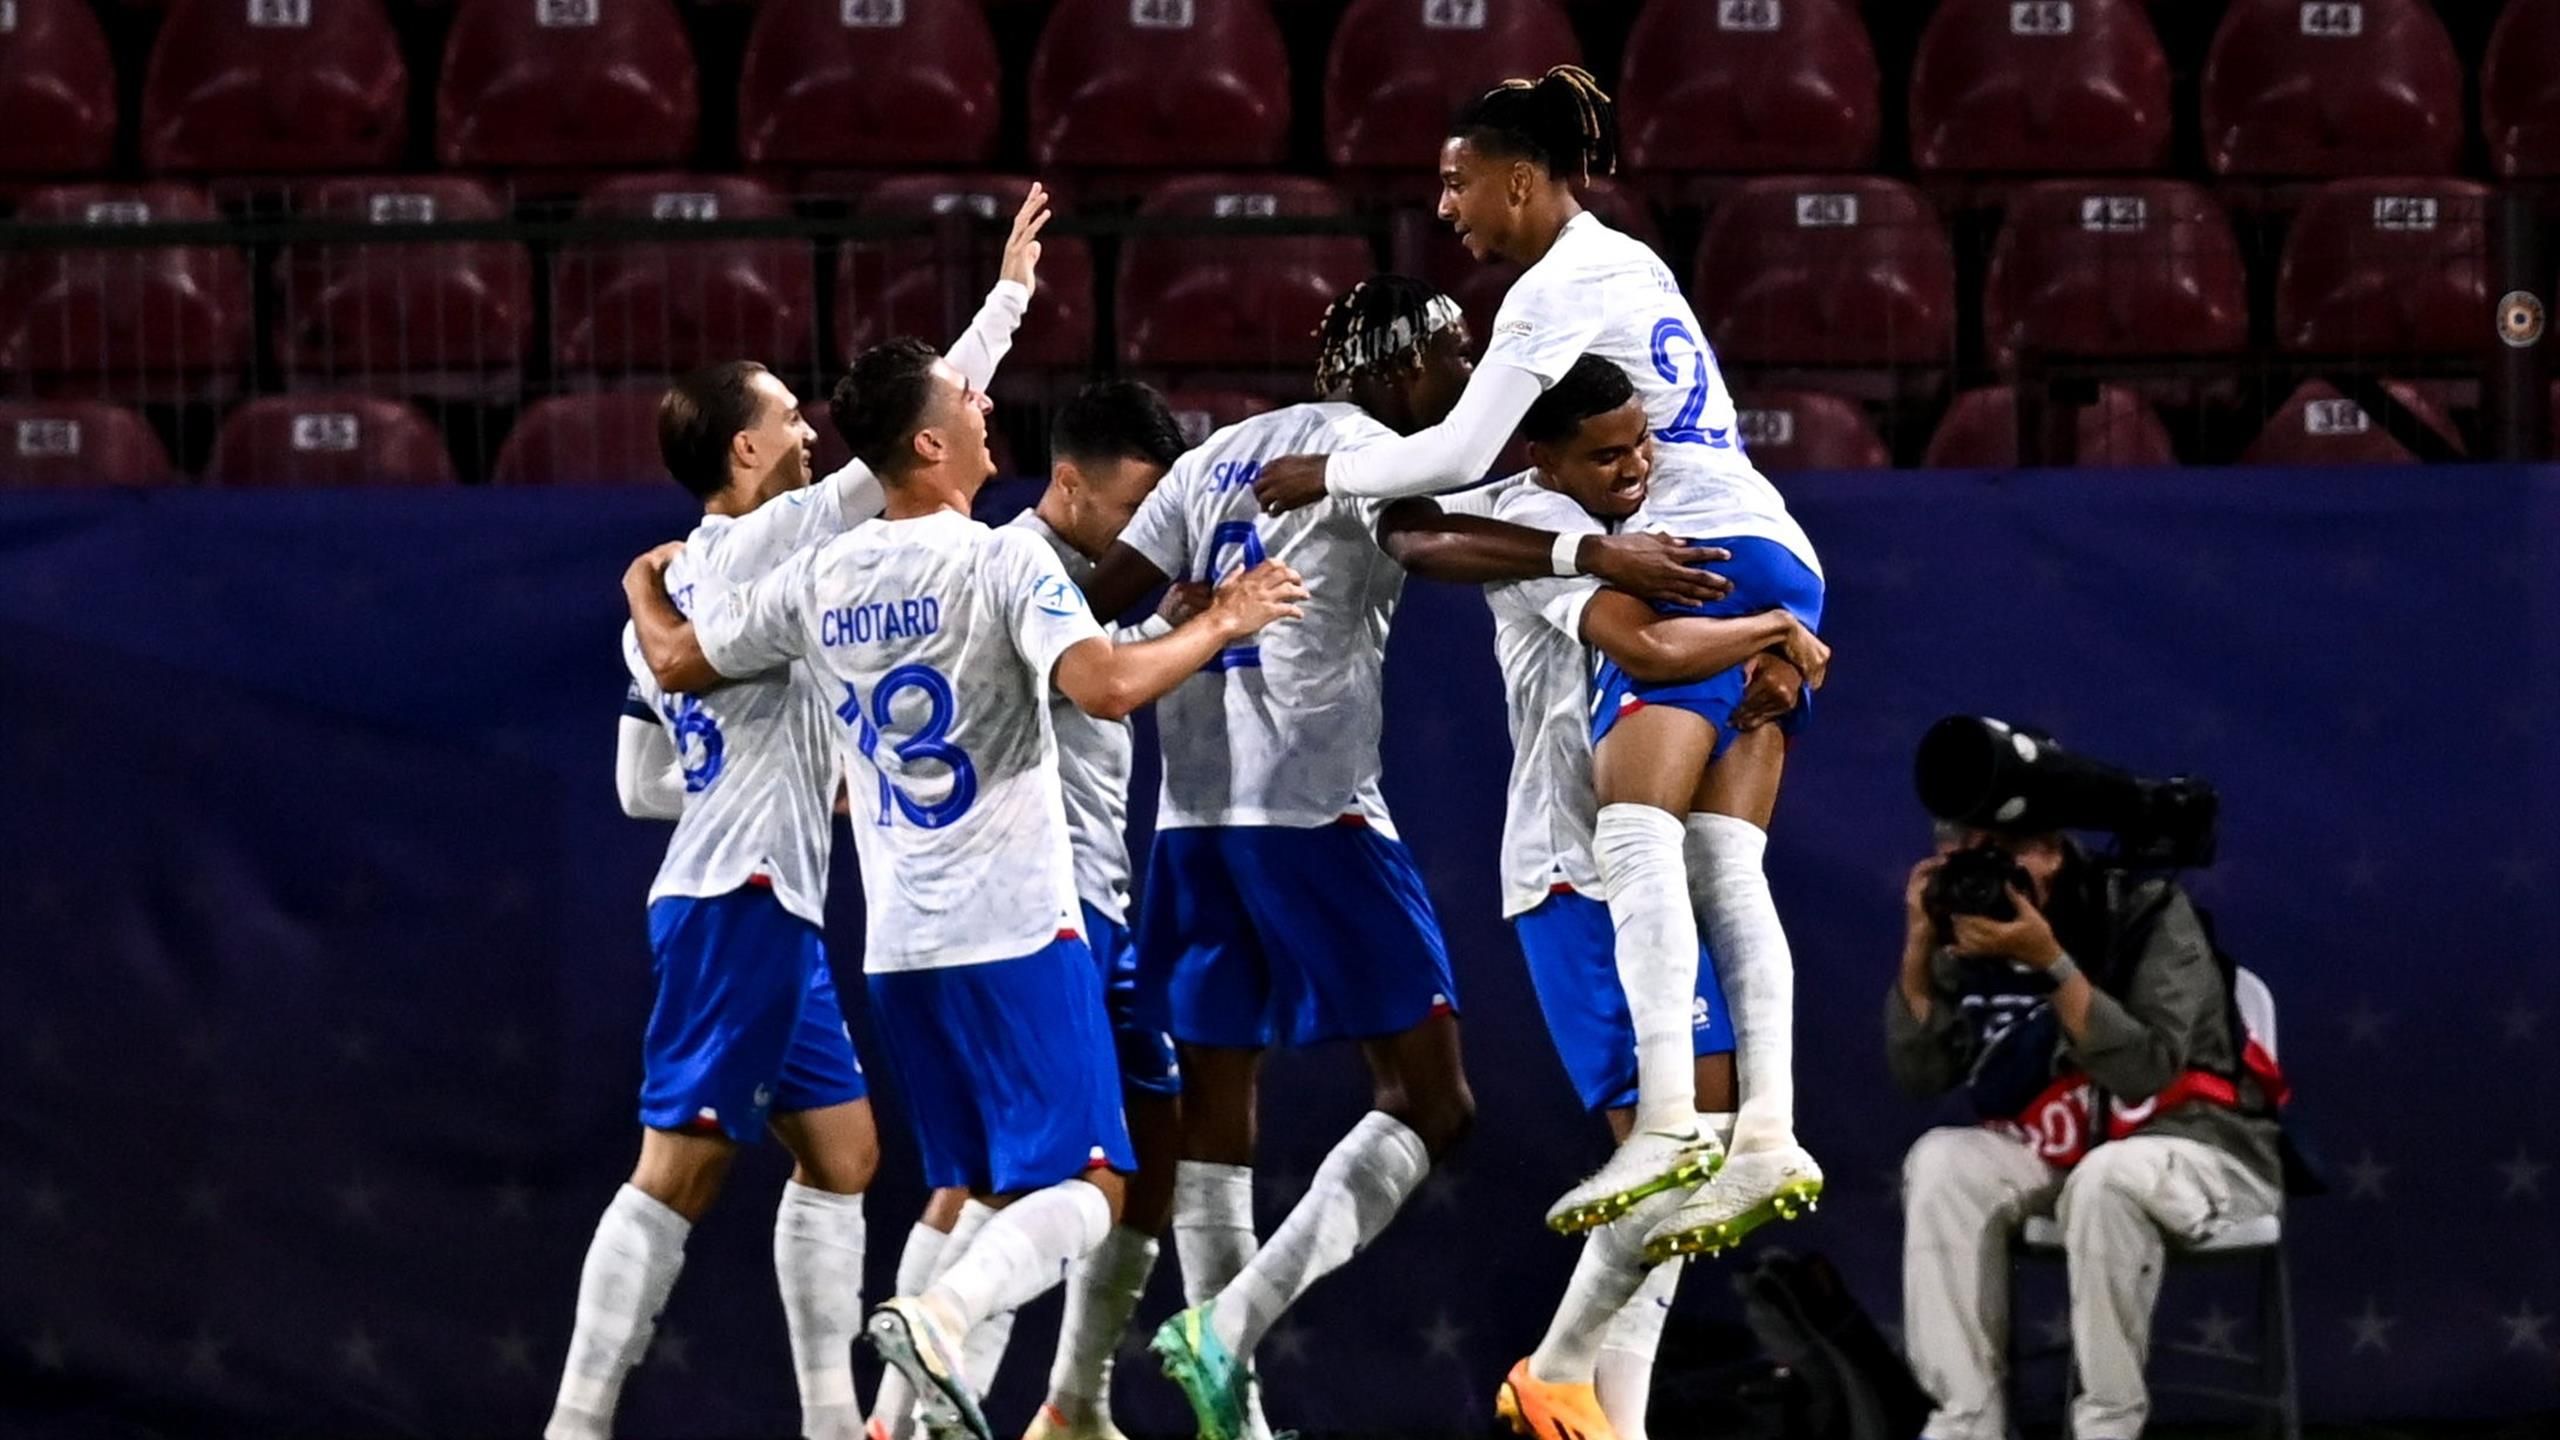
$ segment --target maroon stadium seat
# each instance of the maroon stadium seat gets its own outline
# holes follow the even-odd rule
[[[1889,468],[1891,454],[1856,402],[1825,392],[1769,389],[1738,397],[1738,422],[1750,459],[1762,472],[1776,474],[1812,470],[1847,470]]]
[[[1715,350],[1729,361],[1786,365],[1937,365],[1947,363],[1953,346],[1955,310],[1952,254],[1935,210],[1921,194],[1904,183],[1879,177],[1771,177],[1747,182],[1719,205],[1700,245],[1691,292]]]
[[[1040,39],[1030,75],[1030,151],[1040,167],[1163,169],[1263,166],[1279,163],[1286,154],[1290,114],[1288,61],[1281,33],[1262,0],[1059,0]]]
[[[104,171],[113,160],[118,110],[114,63],[101,26],[85,0],[15,0],[3,15],[10,28],[0,29],[0,177],[76,175]]]
[[[680,371],[713,361],[745,357],[784,367],[803,365],[814,355],[814,282],[808,246],[794,240],[683,240],[682,225],[692,220],[788,217],[790,204],[770,187],[748,178],[669,174],[620,177],[592,189],[578,207],[579,216],[654,219],[664,222],[668,238],[564,247],[553,280],[555,363],[570,372]]]
[[[467,169],[560,169],[680,165],[690,159],[695,144],[699,104],[693,52],[672,0],[461,0],[448,35],[437,99],[437,150],[444,167]]]
[[[1337,169],[1436,173],[1438,151],[1454,112],[1464,103],[1507,78],[1538,76],[1553,65],[1581,63],[1581,46],[1570,21],[1553,0],[1355,0],[1332,36],[1324,82],[1327,156]]]
[[[354,394],[297,394],[254,399],[233,413],[221,428],[205,475],[208,483],[238,488],[293,488],[445,485],[456,479],[440,430],[415,408],[394,400]]]
[[[748,166],[869,168],[984,165],[994,152],[1000,117],[998,53],[984,15],[977,5],[938,0],[761,0],[740,79],[739,152]]]
[[[295,172],[369,170],[393,167],[401,161],[407,132],[408,80],[397,37],[380,0],[179,0],[167,13],[153,47],[142,97],[142,151],[145,167],[158,172]]]
[[[1878,62],[1854,6],[1834,0],[1650,0],[1629,39],[1619,86],[1623,160],[1629,170],[1648,173],[1749,172],[1864,169],[1876,162],[1880,117]]]
[[[2510,0],[2491,36],[2480,74],[2482,122],[2495,172],[2507,178],[2560,176],[2560,0]]]
[[[240,360],[248,331],[250,295],[244,263],[238,251],[208,246],[15,252],[0,265],[0,371],[145,377],[180,373],[202,376],[226,373]],[[134,186],[88,185],[55,187],[29,193],[18,210],[19,219],[106,226],[217,219],[211,202],[194,187],[158,183]]]
[[[1208,390],[1176,390],[1166,394],[1165,399],[1187,442],[1196,447],[1215,431],[1277,408],[1277,403],[1268,396],[1238,391]]]
[[[493,483],[508,485],[600,484],[671,485],[658,443],[657,415],[662,392],[654,389],[559,395],[540,400],[527,408],[505,440],[493,470]]]
[[[2172,126],[2170,82],[2166,59],[2139,0],[1944,0],[1923,33],[1911,79],[1909,114],[1913,162],[1922,171],[2087,173],[2159,169],[2167,159]]]
[[[113,405],[76,401],[0,401],[0,489],[146,487],[173,484],[178,478],[159,439],[139,413]]]
[[[2065,355],[2202,355],[2236,351],[2247,339],[2247,310],[2242,263],[2227,217],[2212,198],[2186,182],[2127,179],[2104,181],[2048,181],[2026,186],[2013,199],[1991,255],[1985,286],[1984,335],[1997,365],[2008,367],[2023,346]]]
[[[277,264],[284,320],[278,331],[279,356],[295,375],[417,377],[433,372],[481,372],[512,369],[522,361],[531,330],[532,308],[529,262],[521,246],[498,242],[385,243],[305,245],[290,248]],[[297,196],[305,215],[388,224],[500,220],[505,210],[484,185],[456,176],[404,176],[329,181]]]
[[[2268,422],[2240,458],[2243,464],[2310,465],[2412,463],[2419,457],[2385,430],[2380,422],[2326,381],[2316,379],[2304,382]],[[2441,406],[2416,387],[2388,379],[2382,383],[2392,398],[2459,453],[2465,450],[2458,430]]]
[[[1480,261],[1469,253],[1448,226],[1433,218],[1424,254],[1422,274],[1461,303],[1479,346],[1490,339],[1491,324],[1503,298],[1521,273],[1521,268],[1506,261]],[[1583,203],[1611,226],[1645,242],[1659,253],[1665,249],[1660,225],[1644,193],[1628,185],[1607,179],[1597,178],[1578,188]]]
[[[1315,330],[1330,299],[1375,271],[1369,242],[1359,236],[1162,236],[1134,238],[1123,247],[1116,313],[1123,359],[1128,364],[1173,367],[1305,368],[1312,372]],[[1285,176],[1202,176],[1168,182],[1149,195],[1140,212],[1150,216],[1298,216],[1347,214],[1349,208],[1338,191],[1320,181]]]
[[[2455,354],[2480,350],[2490,337],[2486,220],[2492,192],[2472,181],[2433,179],[2363,179],[2334,182],[2317,192],[2294,219],[2275,285],[2276,338],[2287,350],[2336,355]]]
[[[1007,229],[1031,182],[1011,176],[909,175],[883,182],[863,198],[859,212],[866,216],[968,215],[978,222],[949,253],[955,258],[948,265],[938,236],[911,240],[847,242],[837,259],[836,334],[845,358],[892,335],[913,335],[944,346],[956,337],[995,278]],[[1092,364],[1094,268],[1090,245],[1078,236],[1043,236],[1036,297],[1005,364],[1017,368],[1081,368]]]
[[[2219,174],[2262,177],[2448,173],[2455,169],[2464,136],[2463,71],[2444,26],[2424,0],[2357,0],[2353,3],[2306,3],[2302,0],[2232,0],[2211,46],[2202,85],[2202,123],[2208,163]]]
[[[2077,418],[2077,454],[2072,464],[2083,467],[2171,466],[2178,463],[2168,433],[2147,401],[2131,390],[2106,385],[2094,405],[2082,408]],[[2018,465],[2017,404],[2013,388],[1996,385],[1959,394],[1932,437],[1922,463],[1928,468],[2006,468]]]

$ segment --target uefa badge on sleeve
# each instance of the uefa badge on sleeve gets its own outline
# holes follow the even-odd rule
[[[2500,339],[2511,348],[2525,348],[2536,344],[2543,336],[2546,318],[2544,302],[2530,291],[2516,290],[2508,293],[2499,300],[2497,310],[2497,326]]]

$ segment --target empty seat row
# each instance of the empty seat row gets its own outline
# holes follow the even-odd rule
[[[1691,268],[1690,294],[1725,360],[1746,366],[1936,366],[1953,360],[1959,321],[1953,254],[1934,208],[1909,184],[1877,177],[1766,177],[1739,185],[1714,211]],[[1981,307],[1988,358],[2005,369],[2024,356],[2203,356],[2238,352],[2251,338],[2243,252],[2221,207],[2187,183],[2131,177],[2028,184],[2013,196],[1989,259]],[[2490,343],[2485,186],[2446,179],[2349,180],[2315,191],[2295,218],[2273,281],[2275,343],[2289,352],[2345,356],[2466,354]],[[291,244],[277,262],[277,356],[294,376],[407,382],[422,374],[513,369],[534,344],[531,264],[512,243]],[[551,274],[551,360],[568,373],[661,372],[740,354],[795,368],[817,361],[817,284],[805,241],[676,239],[564,246]],[[247,266],[236,249],[189,247],[23,252],[0,259],[0,371],[52,374],[227,370],[244,356],[251,320]],[[1365,236],[1138,235],[1123,242],[1116,282],[1118,361],[1133,366],[1185,370],[1296,368],[1327,300],[1378,268]],[[993,271],[995,247],[935,236],[847,243],[836,252],[835,361],[894,333],[941,338]],[[1085,368],[1094,362],[1095,255],[1085,239],[1060,234],[1044,248],[1043,291],[1015,352],[1023,368]],[[787,215],[787,199],[741,177],[621,176],[588,192],[582,215],[667,221]],[[1319,180],[1260,175],[1185,177],[1150,192],[1142,216],[1344,216],[1348,200]],[[301,197],[307,213],[377,221],[493,218],[500,208],[485,187],[456,177],[332,181]],[[105,225],[211,217],[201,192],[167,185],[55,187],[28,197],[27,216]],[[998,222],[1020,204],[1027,180],[909,175],[873,190],[865,213]],[[1482,332],[1516,272],[1474,263],[1440,231],[1423,255],[1425,275],[1460,297]],[[1609,220],[1659,245],[1640,196],[1596,181],[1588,199]]]
[[[160,174],[350,171],[394,166],[405,153],[409,80],[382,0],[178,0],[169,8],[143,87],[141,154]],[[2207,59],[2199,117],[2211,168],[2232,177],[2451,172],[2465,140],[2464,75],[2442,23],[2423,0],[2231,0]],[[1941,0],[1924,31],[1910,76],[1911,160],[1923,172],[2086,173],[2161,169],[2174,126],[2168,67],[2141,0]],[[1652,0],[1638,19],[1618,81],[1629,169],[1656,175],[1873,169],[1881,130],[1879,65],[1853,0]],[[739,86],[739,158],[750,169],[969,168],[994,160],[1002,121],[1001,65],[981,7],[961,0],[759,0]],[[664,167],[693,160],[701,116],[695,57],[673,0],[474,0],[455,9],[437,79],[435,153],[443,167],[470,170]],[[1292,112],[1286,46],[1264,0],[1058,0],[1031,66],[1027,118],[1031,157],[1042,168],[1212,169],[1275,165],[1286,159]],[[1427,174],[1452,108],[1495,81],[1583,58],[1561,0],[1354,0],[1332,38],[1324,84],[1324,152],[1339,171]],[[113,153],[116,79],[87,0],[11,0],[0,35],[0,176],[66,175],[102,170]],[[2509,0],[2479,76],[2481,125],[2499,175],[2560,175],[2560,0]]]
[[[232,488],[393,487],[452,484],[457,476],[440,429],[410,404],[352,392],[267,396],[243,403],[224,420],[204,472],[205,483]],[[182,482],[160,438],[140,413],[114,405],[77,400],[0,402],[0,488],[154,488]],[[491,479],[501,485],[667,484],[656,440],[657,390],[622,390],[552,396],[528,406],[504,441]],[[1769,473],[1886,468],[1892,461],[1883,440],[1856,402],[1818,390],[1746,390],[1740,398],[1740,428],[1754,462]],[[2364,408],[2323,380],[2304,381],[2239,457],[2250,464],[2404,463],[2418,458]],[[2148,402],[2132,390],[2108,385],[2075,417],[2077,466],[2153,466],[2179,463],[2166,428]],[[1999,385],[1961,393],[1937,422],[1922,464],[1932,468],[2005,468],[2018,463],[2016,393]],[[1190,441],[1272,406],[1266,397],[1226,392],[1176,392],[1168,397]],[[2422,386],[2386,381],[2389,398],[2457,455],[2463,444],[2444,406]],[[804,411],[821,436],[817,459],[822,472],[842,463],[846,454],[820,404]],[[2554,385],[2552,407],[2560,420],[2560,385]]]

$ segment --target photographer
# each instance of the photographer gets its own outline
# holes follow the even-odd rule
[[[1931,1440],[2003,1440],[2008,1431],[2003,1372],[2007,1345],[2009,1244],[2028,1215],[2057,1214],[2067,1255],[2071,1336],[2081,1385],[2070,1428],[2077,1440],[2134,1440],[2150,1408],[2143,1378],[2151,1318],[2168,1247],[2199,1242],[2280,1207],[2283,1177],[2274,1107],[2283,1094],[2281,1075],[2240,1027],[2228,974],[2188,896],[2172,881],[2098,864],[2056,829],[2027,834],[1941,824],[1939,854],[1914,868],[1907,888],[1903,961],[1884,1008],[1890,1066],[1902,1087],[1927,1097],[1964,1086],[1982,1124],[1929,1131],[1905,1158],[1904,1319],[1910,1363],[1937,1407],[1924,1433]]]

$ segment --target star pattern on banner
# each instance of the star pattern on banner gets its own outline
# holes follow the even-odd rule
[[[647,1361],[674,1370],[692,1374],[691,1341],[689,1337],[674,1327],[662,1323],[647,1354]]]
[[[214,1225],[221,1222],[226,1196],[224,1189],[209,1177],[199,1177],[186,1189],[184,1217],[191,1224]]]
[[[2071,1323],[2068,1307],[2060,1307],[2035,1324],[2038,1337],[2043,1347],[2056,1348],[2068,1345],[2071,1339]]]
[[[2348,1198],[2358,1200],[2368,1199],[2378,1201],[2387,1200],[2386,1183],[2393,1168],[2379,1161],[2368,1146],[2354,1161],[2342,1168],[2349,1183]]]
[[[1434,1168],[1426,1177],[1421,1188],[1420,1197],[1425,1207],[1436,1210],[1455,1211],[1462,1208],[1461,1189],[1464,1178],[1445,1168]]]
[[[2235,1342],[2241,1319],[2228,1313],[2216,1302],[2201,1316],[2192,1322],[2197,1337],[2184,1347],[2193,1353],[2222,1358],[2241,1358],[2242,1353]]]
[[[2516,1314],[2499,1316],[2500,1323],[2506,1328],[2506,1350],[2511,1353],[2521,1351],[2539,1356],[2548,1354],[2552,1347],[2544,1332],[2554,1319],[2552,1315],[2536,1311],[2529,1299],[2520,1303]]]
[[[25,1066],[32,1073],[49,1073],[58,1069],[63,1051],[63,1043],[58,1032],[50,1022],[39,1022],[27,1030],[22,1039]]]
[[[1466,1331],[1457,1326],[1445,1310],[1435,1311],[1431,1325],[1422,1330],[1419,1337],[1424,1345],[1426,1358],[1443,1359],[1454,1361],[1461,1360]]]
[[[334,1190],[341,1221],[351,1225],[368,1225],[374,1221],[380,1194],[379,1188],[358,1174]]]
[[[531,1035],[520,1021],[509,1020],[493,1030],[488,1038],[489,1048],[500,1067],[511,1068],[523,1065],[530,1060],[532,1049]]]
[[[2513,1158],[2500,1162],[2496,1167],[2505,1181],[2504,1199],[2540,1198],[2542,1176],[2552,1168],[2551,1163],[2535,1161],[2521,1142]]]
[[[48,1175],[25,1190],[25,1207],[29,1223],[60,1224],[65,1218],[68,1206],[68,1196],[65,1190]]]
[[[337,1032],[331,1039],[341,1063],[352,1066],[365,1065],[373,1059],[374,1043],[370,1035],[360,1027],[350,1026]]]
[[[220,1033],[208,1023],[197,1022],[180,1041],[180,1052],[188,1065],[198,1068],[210,1067],[219,1059],[223,1044]]]
[[[522,1221],[530,1220],[532,1213],[533,1191],[513,1176],[494,1187],[492,1192],[494,1212],[498,1219]]]
[[[2521,848],[2498,861],[2497,867],[2501,880],[2502,888],[2509,892],[2527,892],[2536,889],[2544,866],[2542,858],[2537,852]]]
[[[2345,1320],[2352,1332],[2351,1353],[2362,1353],[2369,1350],[2388,1355],[2391,1350],[2390,1331],[2399,1321],[2398,1317],[2384,1315],[2379,1308],[2378,1298],[2369,1294],[2362,1314]]]
[[[55,1331],[48,1327],[28,1343],[28,1352],[38,1372],[59,1373],[66,1369],[68,1357],[67,1349]]]
[[[1308,1360],[1309,1340],[1305,1327],[1293,1321],[1284,1319],[1266,1335],[1260,1353],[1269,1355],[1276,1361],[1292,1365],[1302,1365]]]
[[[2378,888],[2383,872],[2382,863],[2368,850],[2361,850],[2340,868],[2340,875],[2347,887],[2352,890],[2370,890]]]
[[[2513,1044],[2526,1043],[2536,1038],[2543,1018],[2543,1011],[2529,1003],[2526,997],[2519,995],[2511,1005],[2497,1016],[2498,1027],[2506,1043]]]
[[[2377,1009],[2369,997],[2359,1000],[2355,1009],[2348,1013],[2345,1020],[2350,1044],[2378,1046],[2382,1044],[2384,1031],[2393,1021],[2394,1017],[2388,1012]]]
[[[229,1343],[201,1328],[186,1346],[185,1373],[191,1381],[201,1384],[218,1384],[227,1376],[222,1355]]]

